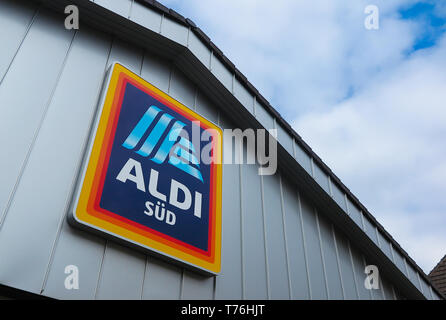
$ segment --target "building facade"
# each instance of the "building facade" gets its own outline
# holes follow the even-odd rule
[[[0,138],[3,146],[0,167],[0,281],[1,287],[59,299],[417,299],[444,299],[418,266],[279,114],[192,21],[154,1],[141,0],[51,1],[0,0]],[[221,272],[214,276],[204,275],[193,270],[93,233],[73,228],[67,221],[91,129],[108,69],[116,60],[170,96],[223,129],[276,129],[278,133],[278,169],[275,175],[258,175],[258,165],[223,164],[222,201]],[[72,3],[80,9],[80,30],[66,30],[64,8]],[[367,289],[364,284],[368,264],[379,268],[379,289]],[[66,289],[66,266],[75,265],[79,271],[79,289]],[[223,139],[223,152],[233,145]],[[245,148],[244,153],[254,152]]]
[[[446,293],[446,257],[445,255],[431,271],[429,274],[429,277],[431,281],[443,295]]]

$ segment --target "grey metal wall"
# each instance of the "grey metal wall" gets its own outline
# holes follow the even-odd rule
[[[234,126],[224,112],[171,63],[111,36],[82,25],[79,31],[66,31],[63,26],[64,17],[26,1],[0,0],[0,143],[2,147],[0,164],[0,283],[32,292],[58,298],[106,299],[111,298],[148,299],[392,299],[404,298],[390,281],[383,279],[381,289],[369,291],[364,288],[366,257],[299,192],[299,188],[279,172],[273,176],[258,176],[256,165],[225,165],[223,169],[223,209],[222,273],[216,277],[205,277],[88,233],[74,229],[67,224],[66,216],[83,150],[107,67],[116,59],[178,100],[224,128],[230,128]],[[153,12],[133,1],[100,1],[125,15],[156,25],[162,23]],[[66,290],[64,267],[71,264],[79,266],[80,286],[78,290]],[[373,230],[373,237],[381,236],[360,212],[351,212],[354,206],[350,203],[350,215],[357,215],[364,230]],[[256,116],[275,126],[275,120],[267,115],[261,106],[256,105]],[[308,167],[317,179],[327,179],[308,157]],[[421,283],[417,273],[409,268],[404,258],[398,257],[396,261]],[[291,148],[299,159],[296,143],[291,140]],[[340,194],[340,203],[348,209],[344,194]],[[326,188],[332,188],[329,180]]]

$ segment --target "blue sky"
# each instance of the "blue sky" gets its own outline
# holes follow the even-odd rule
[[[429,272],[446,252],[446,139],[446,1],[388,0],[314,0],[310,1],[278,0],[273,2],[265,0],[212,0],[204,2],[199,0],[163,0],[163,4],[192,19],[235,64],[364,204],[425,271]],[[367,30],[364,26],[366,5],[375,5],[379,8],[380,26],[378,30]]]

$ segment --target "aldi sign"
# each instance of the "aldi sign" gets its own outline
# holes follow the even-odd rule
[[[116,62],[111,68],[91,137],[69,221],[76,226],[91,229],[114,238],[212,274],[220,272],[221,248],[221,170],[222,138],[221,129]]]

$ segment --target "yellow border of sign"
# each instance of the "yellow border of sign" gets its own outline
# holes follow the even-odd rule
[[[220,273],[221,266],[221,225],[222,219],[221,215],[222,157],[222,131],[219,127],[188,108],[148,82],[129,70],[116,61],[111,67],[108,81],[94,125],[90,143],[87,152],[88,158],[84,163],[82,174],[71,214],[70,222],[90,227],[157,253],[212,274]],[[139,234],[88,214],[87,206],[93,184],[106,130],[109,123],[109,118],[118,83],[120,73],[124,73],[142,85],[186,112],[192,115],[197,119],[218,132],[219,136],[216,147],[216,156],[217,162],[216,166],[215,207],[215,233],[214,250],[215,254],[213,263],[208,262],[170,246],[145,237]]]

